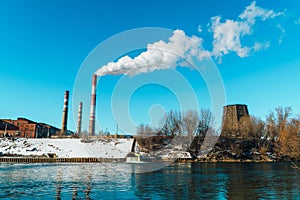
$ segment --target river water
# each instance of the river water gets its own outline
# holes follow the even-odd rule
[[[146,164],[108,163],[45,164],[2,164],[0,166],[0,199],[205,199],[300,199],[300,170],[292,168],[290,163],[199,163],[175,164],[168,166],[156,171],[145,173],[138,173],[142,169],[147,168]]]

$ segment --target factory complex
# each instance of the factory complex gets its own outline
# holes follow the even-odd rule
[[[82,128],[82,115],[83,103],[79,102],[78,110],[77,123],[77,128],[76,132],[71,131],[67,129],[69,96],[69,91],[65,91],[64,96],[64,100],[62,116],[62,122],[61,129],[45,123],[41,122],[36,122],[26,118],[22,117],[15,119],[0,119],[0,137],[8,137],[31,138],[52,138],[77,137],[81,136]],[[230,138],[239,137],[238,132],[240,124],[240,120],[244,117],[249,117],[247,105],[241,104],[235,104],[231,105],[223,106],[222,132],[222,137]],[[96,74],[93,74],[92,79],[92,86],[90,108],[89,124],[88,135],[90,137],[96,137],[95,130],[96,106],[96,98],[97,76]]]
[[[69,91],[65,91],[64,96],[64,100],[62,116],[62,124],[60,129],[51,125],[41,122],[36,122],[26,118],[22,117],[15,119],[0,119],[0,157],[11,156],[39,157],[52,158],[53,156],[59,158],[96,158],[119,159],[124,159],[139,160],[141,154],[148,151],[146,147],[148,142],[155,141],[149,149],[153,148],[157,145],[162,145],[153,155],[161,159],[167,159],[175,157],[185,159],[191,159],[191,154],[185,149],[181,143],[176,143],[172,144],[168,141],[173,137],[163,136],[153,136],[147,139],[137,136],[126,135],[121,136],[113,135],[108,137],[96,136],[95,132],[96,100],[97,75],[93,73],[92,80],[92,85],[90,109],[89,126],[88,134],[83,137],[79,138],[82,134],[81,130],[82,126],[82,114],[83,104],[79,101],[77,128],[76,132],[72,132],[67,128],[69,96]],[[223,113],[222,136],[228,138],[238,138],[239,121],[244,117],[249,117],[248,107],[243,104],[235,104],[229,105],[223,107]],[[144,155],[150,156],[149,152]],[[165,143],[169,145],[163,145]]]

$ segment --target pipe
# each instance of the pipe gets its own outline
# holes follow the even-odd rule
[[[68,109],[69,93],[69,91],[65,91],[64,96],[64,105],[63,109],[62,122],[61,134],[64,135],[62,134],[66,134],[67,129],[67,125]]]
[[[96,91],[97,79],[97,75],[95,74],[93,74],[92,79],[92,87],[91,100],[90,111],[89,132],[89,136],[94,136],[95,134],[95,116],[96,100]]]
[[[77,131],[78,136],[81,132],[82,120],[82,102],[79,103],[78,114],[78,118]]]

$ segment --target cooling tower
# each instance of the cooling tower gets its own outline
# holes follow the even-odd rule
[[[249,115],[247,105],[241,104],[233,104],[235,105],[230,105],[224,106],[223,111],[222,133],[222,135],[225,137],[235,137],[238,135],[239,127],[239,123],[241,118],[244,117],[248,117]]]

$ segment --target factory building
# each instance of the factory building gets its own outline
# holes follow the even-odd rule
[[[35,138],[38,131],[38,124],[32,121],[25,118],[17,118],[17,120],[8,119],[4,119],[2,120],[8,123],[12,124],[18,127],[19,127],[20,135],[20,137]]]
[[[19,127],[16,126],[10,123],[6,122],[2,120],[0,120],[0,137],[13,136],[19,136],[20,132],[19,131]]]
[[[241,104],[235,104],[233,105],[228,105],[223,107],[223,111],[222,130],[222,136],[228,138],[239,137],[240,120],[244,117],[249,117],[249,113],[248,110],[247,105]]]
[[[53,135],[55,135],[61,130],[53,126],[43,123],[38,123],[28,119],[24,118],[17,118],[16,120],[10,119],[4,119],[0,120],[2,121],[13,126],[18,128],[18,135],[14,134],[14,136],[28,138],[43,138],[50,137]]]
[[[58,134],[61,130],[60,129],[50,125],[43,123],[39,123],[39,124],[41,127],[41,129],[38,135],[38,137],[45,138],[50,138],[52,136],[57,135],[57,132]]]

